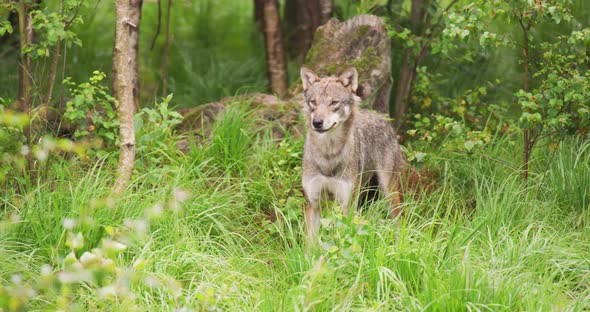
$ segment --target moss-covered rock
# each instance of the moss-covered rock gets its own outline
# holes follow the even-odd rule
[[[313,43],[306,57],[306,65],[321,75],[334,75],[339,74],[351,66],[355,66],[359,74],[359,95],[366,100],[367,106],[384,113],[389,113],[389,98],[392,83],[391,72],[391,54],[390,41],[385,26],[379,17],[369,15],[360,15],[343,22],[333,19],[317,29]]]
[[[223,98],[218,102],[211,103],[192,108],[180,110],[179,112],[184,118],[183,122],[176,127],[176,131],[194,134],[201,138],[207,138],[211,134],[215,121],[223,115],[229,105],[248,105],[248,110],[252,111],[251,117],[256,121],[254,126],[262,131],[269,128],[272,129],[274,138],[281,138],[285,132],[295,136],[302,134],[302,129],[298,123],[300,106],[298,97],[294,97],[289,100],[279,100],[276,96],[258,93],[253,93],[240,96]]]

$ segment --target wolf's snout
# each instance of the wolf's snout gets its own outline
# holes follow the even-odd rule
[[[323,127],[323,122],[325,122],[321,119],[313,119],[312,124],[315,129],[322,129]]]

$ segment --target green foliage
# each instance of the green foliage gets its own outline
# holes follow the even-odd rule
[[[270,143],[256,155],[254,159],[260,159],[258,167],[254,170],[257,174],[252,177],[254,186],[249,193],[249,198],[253,206],[268,214],[269,218],[265,220],[264,228],[271,234],[280,234],[287,229],[296,230],[303,217],[303,212],[301,208],[305,203],[299,185],[301,174],[301,161],[303,142],[301,138],[295,141],[288,138],[277,143],[270,139],[271,134],[267,133],[263,140]],[[268,198],[276,199],[270,202]]]
[[[477,147],[481,147],[491,140],[491,136],[501,124],[501,120],[505,116],[506,108],[496,104],[491,104],[486,101],[488,87],[479,87],[475,90],[470,89],[464,90],[464,93],[456,97],[447,97],[439,93],[433,92],[436,88],[433,83],[442,78],[439,74],[435,76],[424,67],[418,69],[418,75],[414,85],[414,94],[411,100],[413,111],[418,111],[409,117],[409,123],[412,128],[406,132],[410,140],[418,140],[416,147],[421,149],[428,146],[437,146],[439,150],[471,152]],[[423,150],[411,150],[409,159],[413,161],[422,162],[425,155]]]
[[[46,135],[42,137],[35,143],[29,143],[25,135],[25,131],[31,127],[31,120],[29,115],[8,110],[0,105],[0,186],[7,187],[14,187],[15,183],[23,183],[23,180],[27,178],[27,164],[29,164],[34,160],[43,165],[51,154],[70,153],[75,154],[79,157],[84,157],[86,152],[86,147],[80,144],[76,144],[70,140],[61,138],[56,138],[50,135]]]
[[[75,126],[75,131],[74,136],[76,139],[87,138],[96,138],[104,141],[107,146],[116,146],[118,139],[119,122],[116,109],[117,105],[115,100],[108,89],[104,84],[105,74],[98,71],[94,71],[88,82],[77,85],[68,78],[63,81],[64,85],[69,86],[69,90],[73,98],[67,102],[64,114],[64,118]]]
[[[139,112],[135,114],[134,119],[136,138],[136,152],[138,157],[141,161],[138,164],[138,168],[155,168],[161,166],[169,161],[169,153],[177,149],[178,136],[174,136],[174,127],[182,122],[183,118],[179,113],[169,108],[169,105],[174,95],[170,94],[159,103],[156,103],[153,108],[144,108]],[[156,180],[158,179],[156,174]]]
[[[35,34],[38,38],[32,46],[28,47],[25,51],[31,54],[32,58],[39,57],[49,57],[51,52],[50,48],[55,46],[58,42],[62,41],[69,47],[72,43],[80,47],[82,46],[82,42],[77,35],[68,28],[72,25],[83,24],[83,20],[81,16],[77,15],[79,8],[88,5],[87,1],[81,0],[70,0],[65,1],[63,11],[66,12],[61,14],[46,7],[42,10],[34,10],[29,13],[32,18],[32,22]]]
[[[425,18],[428,22],[417,25],[409,23],[410,15],[409,10],[401,10],[397,19],[392,17],[388,26],[390,35],[394,42],[410,52],[410,66],[418,65],[413,83],[409,106],[407,138],[413,141],[408,150],[410,160],[418,163],[426,161],[429,155],[428,149],[433,146],[438,146],[437,150],[471,152],[481,148],[488,141],[499,126],[507,110],[506,103],[490,103],[490,95],[494,94],[500,81],[488,81],[480,85],[460,86],[454,92],[450,93],[447,86],[453,81],[448,72],[441,69],[441,63],[447,66],[473,66],[487,50],[508,45],[510,41],[509,37],[497,34],[492,28],[493,21],[488,12],[475,2],[455,3],[450,6],[442,1],[434,1],[425,7]]]
[[[10,34],[14,31],[13,30],[12,26],[9,21],[0,21],[0,36],[4,36],[6,34]]]
[[[146,150],[149,150],[170,140],[173,136],[173,131],[174,127],[182,122],[183,118],[179,113],[169,108],[169,104],[173,97],[171,93],[168,97],[162,98],[162,102],[155,104],[154,108],[144,108],[135,115],[136,129],[139,145],[145,146]]]
[[[16,170],[20,172],[25,166],[25,159],[22,154],[27,151],[23,150],[23,128],[29,124],[29,118],[26,114],[22,114],[7,110],[2,106],[0,106],[0,186],[5,182],[7,175]]]
[[[586,135],[588,126],[588,105],[585,100],[588,94],[587,70],[588,64],[588,31],[572,23],[573,30],[569,34],[539,39],[535,32],[536,28],[552,26],[566,22],[572,22],[571,1],[531,1],[516,0],[469,2],[462,6],[460,2],[444,12],[444,2],[437,2],[426,12],[427,20],[434,21],[414,28],[390,21],[389,32],[393,39],[412,51],[414,59],[426,56],[425,63],[430,65],[429,58],[436,58],[436,65],[418,66],[411,96],[408,138],[414,141],[409,145],[409,159],[421,162],[428,159],[426,151],[432,146],[442,147],[446,151],[474,152],[492,140],[493,135],[518,132],[519,128],[530,132],[529,142],[525,142],[525,149],[533,147],[537,140],[548,137],[553,147],[568,135]],[[462,66],[473,66],[485,57],[488,49],[513,49],[523,55],[514,65],[526,65],[531,73],[529,77],[521,76],[520,87],[525,81],[532,90],[513,92],[519,105],[511,98],[492,102],[498,93],[506,92],[505,77],[490,80],[482,84],[457,89],[450,95],[445,89],[454,79],[450,78],[448,72],[440,71],[439,63],[458,64]],[[511,26],[504,32],[499,26],[499,22]],[[523,51],[523,41],[528,44],[527,51]]]
[[[523,112],[520,118],[521,125],[525,128],[534,131],[534,135],[541,137],[548,137],[553,142],[562,140],[567,135],[573,135],[577,134],[583,136],[587,134],[587,130],[590,126],[590,106],[587,100],[590,96],[590,73],[587,69],[590,60],[586,52],[590,42],[590,29],[585,29],[573,32],[570,36],[560,36],[555,43],[541,43],[541,48],[544,52],[540,67],[535,76],[539,82],[538,86],[531,92],[520,90],[516,94]]]
[[[252,143],[253,139],[252,135],[245,130],[253,127],[252,121],[248,116],[247,110],[243,107],[237,106],[231,106],[225,112],[223,118],[216,120],[213,130],[213,137],[210,145],[207,147],[212,154],[217,156],[211,160],[221,170],[227,170],[230,172],[239,173],[246,169],[246,154]]]

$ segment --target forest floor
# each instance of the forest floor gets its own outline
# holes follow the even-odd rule
[[[554,147],[539,141],[532,158],[530,179],[525,184],[521,177],[522,138],[517,133],[495,133],[489,142],[468,153],[449,151],[438,145],[407,143],[408,150],[428,153],[427,167],[415,169],[429,173],[430,185],[404,197],[402,218],[388,219],[386,201],[378,200],[366,205],[352,216],[342,217],[335,203],[325,202],[318,246],[304,245],[301,175],[302,136],[289,136],[277,141],[268,122],[259,122],[236,101],[225,117],[216,121],[209,140],[191,145],[187,153],[180,152],[175,143],[187,139],[180,135],[141,142],[130,188],[119,198],[109,198],[119,154],[111,150],[95,150],[89,159],[75,159],[52,154],[43,162],[35,162],[31,174],[16,174],[0,195],[0,311],[103,311],[346,311],[350,310],[387,311],[590,311],[590,141],[569,139]],[[252,21],[252,1],[236,0],[182,1],[173,8],[173,31],[168,82],[177,108],[193,107],[245,92],[263,92],[266,88],[263,39]],[[102,1],[80,13],[85,23],[74,30],[84,46],[69,48],[61,79],[71,76],[76,84],[85,82],[94,70],[110,72],[113,35],[113,3]],[[519,49],[508,53],[498,48],[494,57],[504,62],[485,61],[468,67],[452,63],[443,78],[451,80],[444,87],[462,93],[467,88],[500,78],[517,87],[496,89],[493,93],[511,103],[520,85]],[[157,1],[144,1],[140,43],[142,107],[149,107],[162,96],[160,70],[163,36],[157,37],[155,49],[149,49],[157,22]],[[0,57],[0,97],[14,99],[18,84],[18,52],[14,49]],[[67,86],[58,85],[55,99],[68,100]],[[290,82],[296,81],[299,68],[290,63]],[[392,63],[400,64],[402,53],[393,53]],[[42,1],[57,7],[58,1]],[[548,37],[554,33],[538,31]]]
[[[11,298],[15,307],[26,302],[27,309],[102,310],[170,310],[183,307],[222,311],[367,310],[454,311],[458,310],[529,311],[581,310],[590,309],[590,216],[588,186],[590,182],[590,142],[564,141],[553,156],[540,150],[534,156],[533,173],[527,184],[521,180],[513,137],[505,136],[492,141],[480,151],[470,154],[443,152],[432,156],[433,187],[404,198],[403,217],[397,220],[386,219],[386,205],[380,199],[350,217],[341,217],[335,204],[325,203],[319,246],[304,247],[300,171],[303,137],[273,140],[270,129],[254,132],[248,111],[234,109],[217,123],[210,143],[192,147],[186,155],[169,146],[158,148],[139,159],[130,190],[118,200],[108,198],[116,162],[116,154],[105,154],[95,163],[55,159],[39,166],[38,180],[20,179],[19,186],[1,197],[4,217],[0,227],[0,279],[5,287],[0,298]],[[87,270],[95,279],[78,283]],[[51,280],[54,286],[42,286],[45,280]],[[103,260],[100,267],[92,255]]]

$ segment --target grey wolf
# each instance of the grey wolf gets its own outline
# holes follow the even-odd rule
[[[302,67],[300,73],[303,85],[304,95],[303,111],[306,118],[306,137],[303,154],[302,177],[303,190],[307,201],[305,211],[305,230],[307,238],[311,239],[316,235],[320,225],[320,198],[325,194],[330,195],[338,201],[344,214],[348,214],[350,205],[358,196],[360,189],[375,177],[381,194],[389,201],[391,217],[396,217],[400,212],[401,197],[400,190],[400,175],[406,167],[406,162],[391,123],[377,113],[359,109],[360,99],[356,94],[358,83],[358,71],[353,67],[348,69],[341,76],[319,77],[310,69]]]

